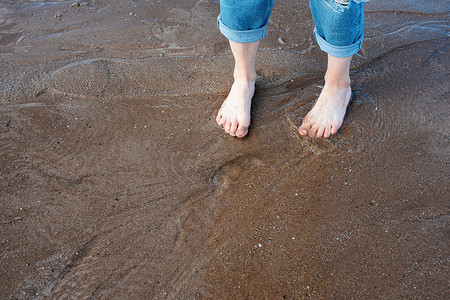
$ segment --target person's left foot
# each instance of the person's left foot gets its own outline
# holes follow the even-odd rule
[[[351,88],[349,83],[330,84],[326,83],[316,103],[312,109],[304,119],[302,124],[299,129],[300,135],[307,135],[318,138],[323,137],[327,138],[336,133],[342,124],[346,113],[347,106],[351,97]]]

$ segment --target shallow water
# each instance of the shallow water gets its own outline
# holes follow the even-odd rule
[[[411,1],[369,1],[366,6],[366,39],[352,66],[353,96],[344,125],[336,136],[326,141],[300,137],[296,130],[320,92],[326,60],[312,37],[312,20],[305,1],[280,1],[275,4],[268,37],[261,42],[257,65],[258,79],[249,137],[242,140],[227,137],[214,123],[216,113],[231,83],[232,59],[227,43],[214,25],[219,8],[211,1],[97,1],[74,8],[71,1],[3,1],[0,5],[0,177],[0,258],[1,298],[106,298],[176,298],[335,298],[441,298],[448,293],[447,277],[448,193],[449,116],[448,93],[448,13],[443,1],[432,1],[425,5]]]

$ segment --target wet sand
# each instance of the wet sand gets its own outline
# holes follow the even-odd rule
[[[341,131],[328,141],[299,137],[296,130],[320,92],[326,57],[318,48],[312,36],[313,25],[306,1],[276,1],[271,19],[269,36],[261,42],[257,66],[258,78],[250,135],[242,140],[229,137],[213,121],[231,83],[232,59],[226,40],[219,34],[215,21],[219,8],[213,1],[93,0],[73,5],[74,1],[0,1],[0,299],[272,299],[444,299],[449,293],[449,106],[448,9],[443,1],[370,1],[366,6],[365,45],[352,64],[353,98]]]

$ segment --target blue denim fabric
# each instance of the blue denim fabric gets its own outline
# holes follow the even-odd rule
[[[268,32],[268,24],[270,15],[272,10],[273,0],[220,0],[220,8],[221,12],[218,18],[218,26],[222,34],[230,40],[240,43],[246,43],[255,42],[267,36]]]
[[[336,57],[347,57],[356,54],[361,48],[363,39],[364,17],[363,2],[349,1],[347,5],[340,4],[333,0],[310,0],[310,7],[315,25],[314,33],[318,44],[322,51]]]
[[[361,47],[363,38],[364,18],[364,12],[363,10],[364,0],[351,0],[345,5],[346,1],[338,0],[310,0],[310,7],[313,17],[315,25],[314,33],[319,46],[324,51],[335,57],[347,57],[353,55],[359,51]],[[220,0],[220,6],[221,12],[218,18],[218,26],[222,34],[227,38],[235,42],[242,43],[248,43],[257,41],[265,37],[268,33],[268,22],[272,10],[273,0]]]

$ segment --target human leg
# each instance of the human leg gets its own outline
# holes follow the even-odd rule
[[[243,137],[248,133],[248,128],[250,124],[250,118],[251,100],[254,94],[256,77],[255,66],[255,59],[259,41],[251,43],[237,43],[230,40],[230,46],[235,60],[234,75],[234,82],[228,95],[221,107],[216,118],[217,123],[224,128],[225,132],[232,136]]]
[[[323,137],[327,138],[331,135],[335,134],[341,126],[345,116],[347,106],[351,97],[351,92],[349,72],[351,60],[352,56],[344,58],[334,57],[328,54],[328,67],[325,76],[325,84],[315,105],[305,118],[300,128],[300,135],[308,135],[312,137]]]
[[[244,1],[234,0],[221,0],[221,13],[218,19],[218,25],[221,32],[229,41],[235,63],[234,68],[234,82],[228,95],[221,107],[216,118],[216,122],[231,136],[244,137],[248,132],[248,128],[250,124],[250,118],[251,100],[254,94],[256,77],[255,66],[256,55],[260,39],[267,35],[267,28],[272,6],[272,0],[248,0]]]
[[[345,117],[346,109],[351,97],[350,76],[349,78],[350,65],[352,57],[361,47],[363,35],[364,18],[363,9],[363,3],[358,3],[351,1],[346,5],[339,4],[334,0],[310,0],[310,5],[316,27],[314,32],[319,45],[323,51],[328,53],[328,65],[325,77],[325,85],[316,103],[311,111],[306,116],[299,130],[300,135],[308,135],[312,137],[328,137],[338,131]]]

